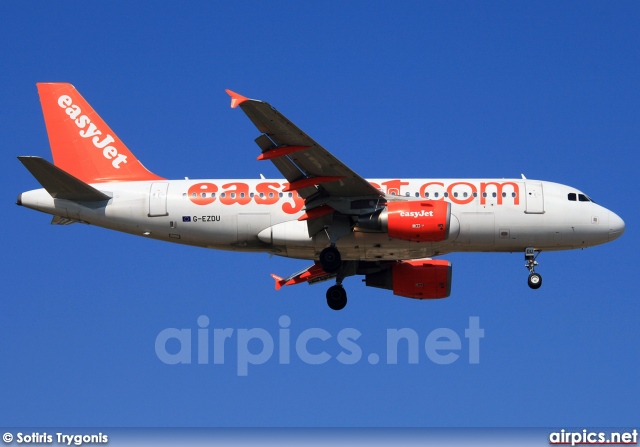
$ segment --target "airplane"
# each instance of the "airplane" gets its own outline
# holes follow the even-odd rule
[[[506,179],[363,179],[266,102],[250,99],[229,90],[232,108],[240,108],[261,133],[255,140],[260,150],[258,160],[270,160],[285,179],[168,180],[147,170],[70,83],[38,83],[37,85],[54,163],[37,156],[17,157],[43,188],[21,193],[16,201],[19,205],[53,215],[52,224],[65,225],[80,222],[158,240],[222,250],[255,252],[314,261],[308,268],[287,277],[274,276],[276,290],[284,286],[336,280],[326,293],[327,305],[334,310],[343,309],[348,302],[343,279],[362,274],[366,286],[391,290],[397,296],[418,299],[441,299],[451,295],[452,263],[435,257],[454,252],[524,252],[529,287],[536,289],[542,285],[542,276],[535,271],[539,252],[585,248],[615,240],[623,234],[626,225],[618,215],[599,205],[578,189],[552,182],[522,178]]]

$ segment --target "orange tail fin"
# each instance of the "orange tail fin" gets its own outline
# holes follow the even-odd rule
[[[55,165],[86,183],[152,180],[164,180],[147,170],[70,83],[38,83],[37,85],[52,153]]]

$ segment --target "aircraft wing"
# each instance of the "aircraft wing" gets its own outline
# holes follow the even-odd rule
[[[353,171],[306,134],[268,103],[247,98],[228,90],[226,91],[232,97],[231,108],[240,107],[262,134],[255,141],[262,150],[259,160],[271,160],[290,184],[287,190],[297,191],[307,204],[320,197],[375,199],[384,197],[380,191]]]
[[[319,263],[316,262],[312,265],[299,272],[296,273],[286,278],[280,277],[274,274],[270,274],[275,281],[275,289],[278,290],[283,286],[289,286],[305,282],[312,284],[325,281],[336,277],[335,273],[331,274],[324,271]]]

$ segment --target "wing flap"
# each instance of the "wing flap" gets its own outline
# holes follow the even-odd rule
[[[62,225],[64,226],[80,222],[80,221],[72,219],[66,217],[58,216],[57,215],[52,218],[51,225]]]

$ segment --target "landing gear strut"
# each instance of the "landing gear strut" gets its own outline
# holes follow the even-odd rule
[[[327,290],[326,297],[328,306],[333,310],[341,310],[347,305],[347,294],[342,284],[345,277],[354,275],[356,272],[357,262],[351,261],[341,261],[336,272],[336,284],[332,286]]]
[[[330,226],[325,227],[325,231],[330,242],[330,246],[323,249],[319,256],[319,262],[323,270],[330,274],[336,274],[336,284],[328,289],[326,295],[328,306],[334,310],[341,310],[347,305],[347,295],[342,285],[343,280],[347,276],[355,274],[355,263],[350,261],[343,262],[339,251],[335,245],[339,238],[352,232],[352,226],[349,218],[344,215],[342,219],[335,215],[335,222]]]
[[[528,279],[528,284],[531,289],[537,289],[541,287],[542,283],[542,276],[535,272],[535,266],[539,265],[536,259],[539,254],[541,252],[532,247],[526,247],[525,250],[525,259],[526,263],[525,266],[530,272]]]

